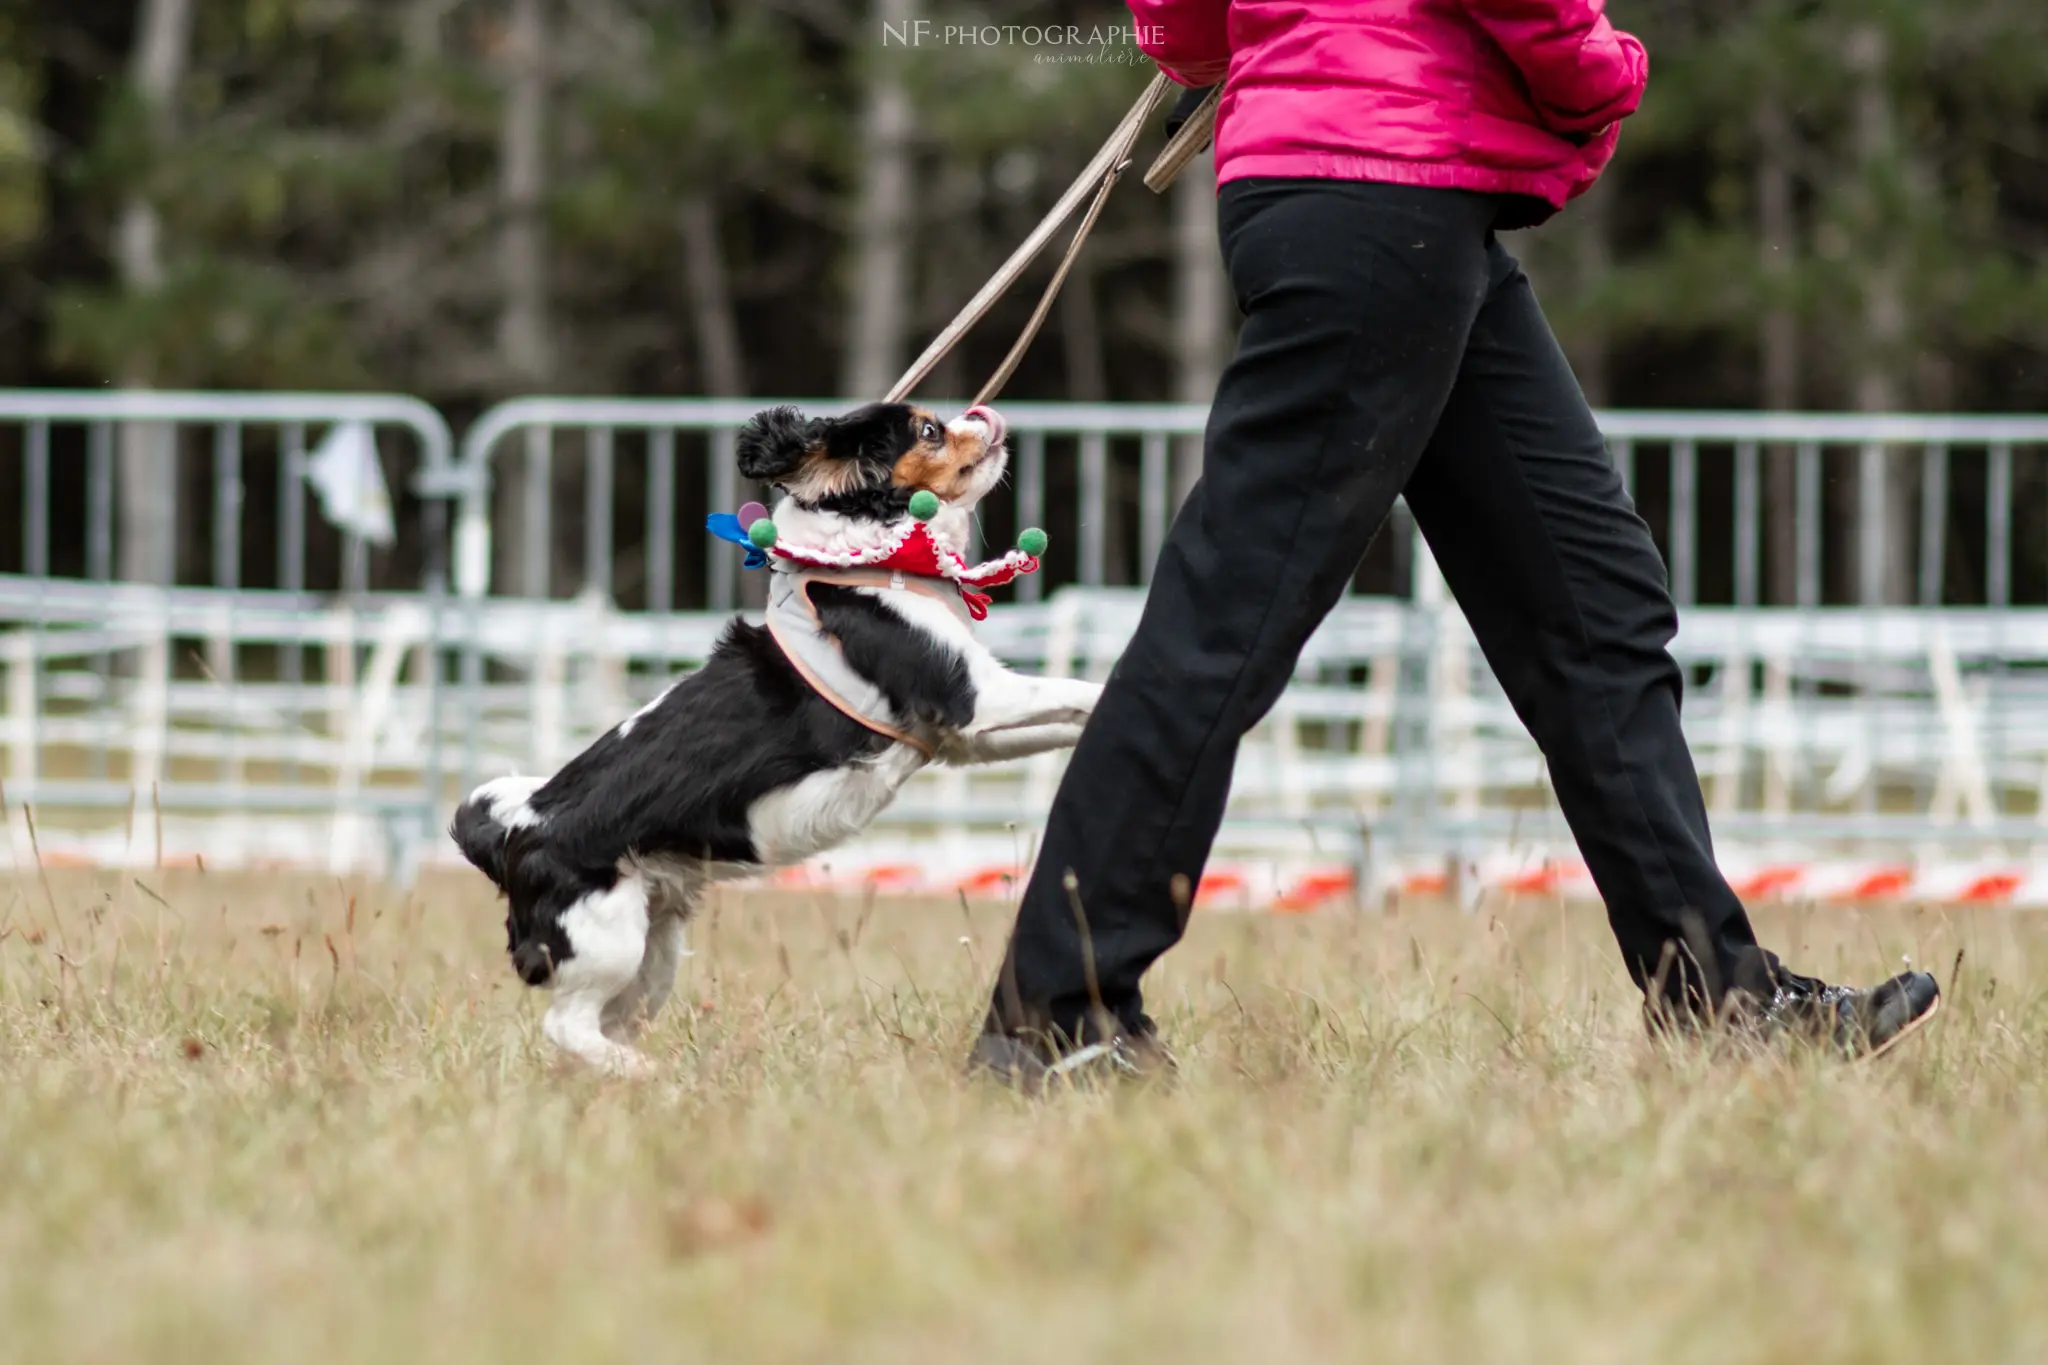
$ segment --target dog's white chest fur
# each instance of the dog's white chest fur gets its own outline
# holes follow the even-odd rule
[[[758,799],[749,810],[749,822],[762,863],[775,866],[792,865],[841,844],[864,829],[888,806],[904,783],[927,762],[918,751],[900,743],[893,745],[870,763],[816,773]]]

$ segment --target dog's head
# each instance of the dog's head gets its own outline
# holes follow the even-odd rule
[[[807,418],[792,406],[772,408],[755,415],[738,433],[736,450],[739,473],[781,489],[804,508],[886,521],[902,515],[916,491],[929,490],[946,506],[963,511],[974,506],[999,483],[1006,468],[1005,426],[994,410],[978,406],[947,423],[925,408],[901,402],[869,404],[837,418]]]

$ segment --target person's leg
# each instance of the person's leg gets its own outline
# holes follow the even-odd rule
[[[1117,1029],[1144,1030],[1138,980],[1184,928],[1172,884],[1197,885],[1223,813],[1239,739],[1277,700],[1307,638],[1339,597],[1435,427],[1485,290],[1491,200],[1457,192],[1338,182],[1232,183],[1221,194],[1220,218],[1226,262],[1244,322],[1237,352],[1222,378],[1209,420],[1202,477],[1168,533],[1137,631],[1116,666],[1064,774],[995,992],[989,1031],[1079,1040]],[[1093,998],[1112,1016],[1088,1027]]]
[[[1461,370],[1432,440],[1406,487],[1408,504],[1495,674],[1545,756],[1559,803],[1603,900],[1633,979],[1671,1002],[1717,1003],[1755,939],[1744,909],[1715,864],[1699,779],[1680,726],[1681,674],[1666,649],[1678,626],[1662,559],[1608,457],[1595,419],[1526,279],[1505,249],[1493,246],[1490,295],[1474,322]]]
[[[1406,492],[1412,510],[1497,677],[1547,758],[1557,798],[1604,900],[1630,975],[1645,991],[1653,1019],[1691,1022],[1726,1006],[1765,1036],[1786,1032],[1821,1039],[1851,1054],[1880,1054],[1919,1028],[1940,1006],[1938,983],[1926,972],[1905,972],[1869,989],[1844,988],[1787,972],[1756,940],[1744,909],[1716,867],[1699,779],[1680,726],[1681,675],[1666,649],[1678,626],[1660,556],[1608,459],[1592,414],[1526,280],[1508,252],[1492,247],[1488,297],[1476,317],[1457,381]]]

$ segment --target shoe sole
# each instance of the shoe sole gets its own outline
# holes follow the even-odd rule
[[[1918,1032],[1942,1010],[1943,997],[1937,995],[1929,1008],[1900,1028],[1891,1038],[1862,1056],[1861,1061],[1868,1062],[1881,1057]]]
[[[1116,1048],[1108,1043],[1095,1043],[1069,1053],[1047,1067],[1044,1074],[1048,1079],[1065,1078],[1088,1067],[1101,1059],[1114,1056]]]
[[[1161,1064],[1147,1065],[1115,1043],[1104,1042],[1087,1045],[1052,1061],[1042,1061],[1027,1049],[1018,1049],[1006,1056],[983,1056],[979,1042],[967,1061],[966,1076],[985,1076],[1020,1093],[1035,1096],[1057,1086],[1084,1088],[1105,1082],[1156,1083],[1172,1077],[1176,1070],[1169,1057]]]

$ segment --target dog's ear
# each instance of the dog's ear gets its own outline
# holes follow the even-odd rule
[[[825,450],[829,457],[842,460],[858,460],[883,468],[891,467],[915,443],[914,414],[909,404],[876,402],[820,424]]]
[[[767,409],[755,415],[737,433],[735,449],[738,471],[744,477],[765,483],[777,483],[798,469],[808,455],[821,446],[824,432],[821,422],[805,419],[797,408],[785,405]]]

